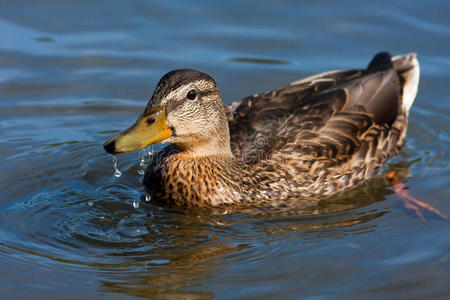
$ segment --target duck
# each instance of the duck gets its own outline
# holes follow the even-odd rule
[[[290,201],[305,202],[330,196],[360,184],[380,173],[385,162],[404,146],[408,123],[408,115],[417,93],[420,73],[419,64],[415,52],[393,57],[387,52],[380,52],[373,57],[366,68],[329,71],[298,80],[280,88],[246,97],[227,106],[223,104],[217,83],[209,74],[191,69],[178,69],[165,74],[160,80],[143,112],[132,126],[105,142],[103,146],[108,153],[115,154],[137,150],[152,144],[163,143],[168,145],[158,154],[156,162],[145,171],[143,184],[153,199],[171,205],[188,208],[223,207],[241,205],[278,205]]]

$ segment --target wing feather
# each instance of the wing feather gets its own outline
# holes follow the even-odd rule
[[[380,132],[388,130],[397,117],[400,106],[400,84],[396,70],[391,65],[373,67],[377,64],[372,62],[368,69],[358,70],[331,71],[313,76],[294,82],[287,86],[277,90],[251,96],[236,102],[228,107],[228,115],[232,150],[236,157],[241,157],[253,163],[261,159],[276,159],[282,157],[295,156],[308,161],[312,159],[327,161],[328,165],[332,161],[341,163],[350,160],[366,157],[378,147]]]

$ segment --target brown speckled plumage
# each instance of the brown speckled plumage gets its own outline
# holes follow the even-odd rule
[[[204,73],[192,70],[184,70],[169,73],[160,83],[148,107],[166,101],[174,110],[166,112],[168,126],[173,130],[173,136],[165,141],[172,144],[160,153],[157,165],[149,168],[144,178],[144,184],[156,199],[183,207],[209,207],[243,203],[272,204],[294,198],[302,201],[332,194],[359,183],[376,174],[388,157],[396,153],[403,144],[407,128],[408,113],[417,89],[419,67],[414,53],[392,58],[386,53],[380,53],[372,60],[367,69],[336,71],[319,74],[293,83],[277,90],[251,96],[223,108],[215,81]],[[185,99],[176,102],[157,95],[161,91],[167,93],[190,81],[186,76],[196,79],[196,89],[206,97],[197,97],[198,105]],[[189,133],[191,123],[193,134]],[[186,104],[186,108],[177,108]]]

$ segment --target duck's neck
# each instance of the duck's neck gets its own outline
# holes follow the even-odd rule
[[[194,157],[206,157],[210,156],[215,157],[219,156],[220,157],[233,158],[233,156],[230,145],[230,139],[229,134],[227,131],[225,135],[224,133],[212,136],[208,138],[198,138],[186,140],[180,143],[175,144],[176,148],[183,154],[188,155]]]
[[[233,155],[229,146],[227,148],[221,147],[219,148],[213,145],[202,144],[200,145],[195,145],[195,147],[190,146],[186,147],[186,145],[176,145],[181,155],[185,155],[194,158],[218,157],[229,158],[233,158]]]

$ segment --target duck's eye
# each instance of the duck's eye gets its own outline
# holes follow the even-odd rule
[[[193,89],[194,90],[191,90],[188,92],[186,97],[190,100],[194,100],[195,99],[197,95],[197,91]]]

